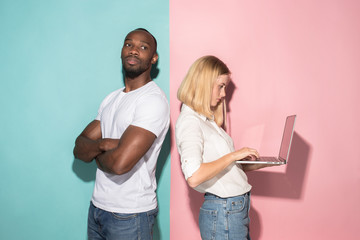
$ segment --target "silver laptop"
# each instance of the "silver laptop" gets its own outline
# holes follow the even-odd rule
[[[260,156],[259,158],[252,160],[240,160],[236,161],[236,163],[245,164],[279,164],[277,165],[285,164],[287,163],[290,151],[293,135],[296,116],[297,115],[291,115],[286,118],[286,120],[282,139],[279,152],[279,156],[277,157],[266,157]]]

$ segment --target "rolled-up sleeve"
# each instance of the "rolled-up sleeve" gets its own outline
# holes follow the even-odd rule
[[[194,174],[199,168],[202,163],[202,159],[204,146],[204,140],[199,121],[199,119],[194,116],[186,115],[179,118],[176,124],[175,131],[176,142],[178,151],[180,155],[181,161],[181,168],[186,180]]]

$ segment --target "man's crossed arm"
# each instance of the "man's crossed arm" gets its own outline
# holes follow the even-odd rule
[[[74,153],[75,157],[86,162],[90,162],[94,159],[96,159],[97,167],[106,172],[120,175],[126,173],[132,169],[138,161],[142,158],[152,145],[156,138],[155,134],[142,128],[130,125],[123,134],[120,139],[113,139],[107,138],[103,139],[101,133],[100,121],[94,120],[83,131],[76,140],[75,144]]]

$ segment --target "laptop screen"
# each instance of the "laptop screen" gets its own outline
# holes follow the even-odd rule
[[[293,116],[288,116],[286,120],[283,136],[280,148],[279,157],[280,159],[288,161],[288,156],[290,151],[290,147],[292,139],[294,127],[296,115],[291,115]]]

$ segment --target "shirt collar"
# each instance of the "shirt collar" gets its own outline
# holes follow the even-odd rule
[[[195,111],[190,107],[183,103],[182,105],[182,109],[180,110],[188,111],[192,112],[196,114],[204,121],[209,120],[209,121],[213,121],[213,119],[209,119],[205,116]]]

